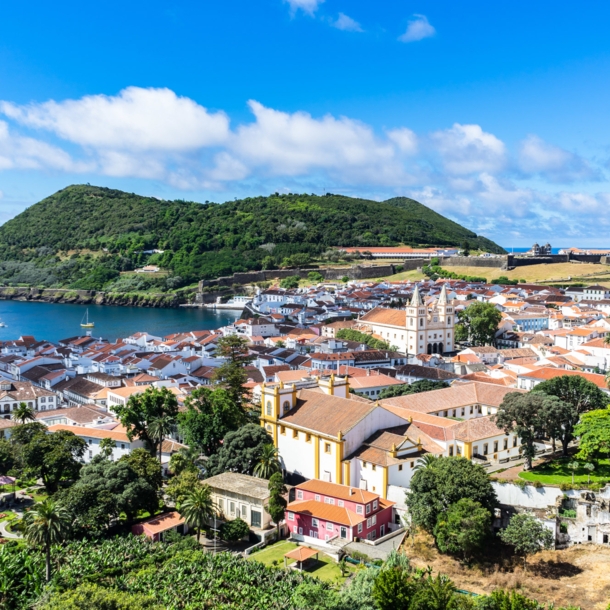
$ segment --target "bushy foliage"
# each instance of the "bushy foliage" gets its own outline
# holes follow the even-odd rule
[[[441,389],[449,387],[449,384],[443,381],[419,380],[411,384],[405,384],[392,386],[383,390],[379,397],[381,399],[390,398]]]
[[[170,270],[186,284],[237,272],[282,266],[302,266],[335,246],[356,246],[365,251],[367,246],[414,245],[457,245],[467,239],[475,247],[497,253],[503,249],[407,197],[380,202],[335,195],[277,194],[216,204],[161,200],[89,185],[78,185],[65,188],[26,210],[0,228],[0,258],[13,266],[0,267],[0,281],[43,286],[68,286],[97,289],[115,281],[118,273],[150,262]],[[161,254],[145,254],[144,250],[163,249]]]
[[[220,531],[220,537],[224,540],[231,542],[237,542],[249,534],[249,527],[247,523],[240,518],[236,518],[236,519],[224,522],[221,526]]]
[[[484,283],[487,281],[485,277],[477,276],[471,276],[463,274],[458,274],[443,268],[438,265],[433,263],[434,259],[433,258],[430,265],[424,265],[422,268],[423,273],[427,276],[436,279],[439,277],[450,279],[461,280],[471,283]]]
[[[385,350],[390,349],[390,345],[386,342],[367,334],[353,329],[340,329],[336,334],[336,338],[351,341],[353,341],[365,344],[372,349],[376,349]]]

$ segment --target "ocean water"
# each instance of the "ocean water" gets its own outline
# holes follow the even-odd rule
[[[236,310],[213,310],[194,308],[165,309],[90,305],[56,304],[48,303],[13,301],[0,301],[0,319],[7,327],[0,327],[0,341],[15,339],[22,335],[33,335],[36,339],[56,342],[61,339],[84,334],[90,330],[93,337],[101,337],[113,341],[121,337],[126,337],[138,331],[146,331],[154,335],[163,337],[174,332],[214,329],[227,324],[238,318],[241,312]],[[88,308],[89,320],[95,323],[94,329],[84,329],[79,325]]]
[[[530,251],[531,247],[514,247],[503,246],[506,251],[510,253],[524,253]],[[607,246],[591,247],[582,247],[583,250],[589,249],[594,250],[601,250],[610,249],[610,246],[606,245]],[[566,249],[569,247],[552,247],[552,254],[559,254],[559,250]],[[542,243],[539,245],[543,245]]]

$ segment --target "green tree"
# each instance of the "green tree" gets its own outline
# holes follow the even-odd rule
[[[187,496],[191,490],[201,484],[196,470],[185,469],[177,475],[172,477],[167,484],[165,488],[165,492],[174,503],[181,504]]]
[[[5,474],[14,468],[17,463],[14,446],[7,440],[3,438],[0,438],[0,474]]]
[[[238,430],[227,434],[219,451],[208,459],[206,466],[206,472],[210,477],[225,472],[235,472],[252,475],[262,455],[264,445],[273,444],[273,439],[260,425],[248,424]]]
[[[169,471],[174,475],[178,475],[187,470],[189,470],[197,474],[198,472],[199,455],[196,450],[189,448],[182,448],[177,452],[173,453],[170,457],[169,464]]]
[[[134,594],[110,588],[104,588],[96,584],[84,583],[74,589],[51,594],[49,601],[40,606],[40,610],[158,610],[162,610],[161,606],[155,603],[154,598],[141,594]]]
[[[132,521],[139,510],[146,510],[152,514],[160,507],[155,487],[147,480],[137,474],[128,461],[122,459],[115,462],[98,457],[82,468],[79,479],[70,487],[59,492],[59,497],[65,506],[70,506],[75,519],[75,526],[79,528],[83,534],[94,533],[105,533],[113,520],[118,518],[121,513],[125,513],[127,521]],[[157,461],[151,458],[157,466]]]
[[[383,399],[390,398],[441,389],[449,387],[449,384],[443,381],[419,380],[411,384],[394,385],[382,391],[378,398]]]
[[[41,479],[47,491],[52,494],[57,491],[60,481],[64,480],[77,479],[81,466],[81,462],[87,446],[86,442],[69,431],[63,430],[49,434],[44,426],[45,431],[40,431],[32,436],[28,443],[21,447],[20,455],[27,472]],[[36,424],[26,424],[23,426],[33,426]]]
[[[36,420],[34,409],[26,404],[25,402],[20,402],[17,408],[13,412],[13,419],[19,423],[24,424],[29,421],[32,422]]]
[[[178,404],[175,394],[165,387],[159,388],[151,386],[142,393],[131,396],[126,405],[115,406],[114,410],[122,425],[126,428],[127,434],[130,440],[137,438],[143,441],[153,456],[157,457],[160,447],[159,439],[150,433],[150,425],[155,419],[167,416],[174,419],[178,412]]]
[[[552,547],[554,543],[554,534],[548,529],[537,519],[532,515],[525,513],[512,515],[508,526],[498,534],[503,542],[514,547],[516,552],[524,557],[524,570],[526,566],[527,557],[536,553],[543,549],[548,549]]]
[[[372,349],[377,349],[386,350],[390,349],[390,345],[387,342],[377,339],[369,334],[352,329],[340,329],[336,334],[336,338],[344,340],[357,342],[365,344]]]
[[[469,498],[473,501],[477,502],[485,509],[492,513],[497,505],[497,498],[487,474],[483,468],[462,457],[439,457],[429,467],[416,471],[411,481],[411,491],[406,494],[406,501],[413,525],[422,527],[427,531],[432,533],[439,518],[444,517],[449,507],[464,498]]]
[[[273,444],[268,444],[263,446],[257,463],[253,471],[254,475],[260,478],[269,479],[274,473],[278,473],[281,469],[278,451]]]
[[[481,548],[489,536],[491,525],[491,513],[477,502],[467,498],[463,498],[451,506],[445,514],[439,518],[434,530],[434,534],[437,545],[443,553],[462,553],[465,560],[469,559],[475,551]]]
[[[237,542],[247,536],[250,530],[248,525],[242,518],[237,518],[233,520],[224,522],[221,526],[220,531],[220,535],[223,540],[230,542]]]
[[[538,384],[531,392],[540,393],[550,396],[554,396],[571,407],[558,412],[556,418],[556,425],[561,431],[560,439],[562,444],[563,455],[567,456],[568,446],[574,437],[574,429],[583,414],[589,411],[606,408],[609,398],[593,383],[578,375],[563,375]]]
[[[247,374],[244,367],[253,359],[249,354],[248,340],[236,335],[229,335],[218,340],[216,352],[216,357],[224,358],[227,361],[222,365],[214,370],[213,381],[224,386],[234,404],[245,411],[249,403],[249,392],[245,389],[244,385],[247,381]]]
[[[549,413],[558,412],[567,405],[556,398],[542,394],[512,392],[506,394],[496,414],[490,417],[498,427],[504,430],[507,434],[514,431],[521,440],[520,454],[526,459],[526,469],[531,469],[532,461],[535,456],[535,440],[548,429]]]
[[[280,281],[280,287],[286,289],[294,289],[299,287],[300,278],[297,274],[293,276],[288,276],[284,278]]]
[[[469,340],[474,346],[483,345],[493,345],[495,342],[495,336],[502,318],[501,314],[492,303],[476,302],[458,313],[458,318],[459,322],[456,326],[456,337],[460,332],[460,340]]]
[[[324,276],[319,272],[317,271],[313,271],[308,273],[308,280],[313,283],[320,283],[324,281]]]
[[[42,547],[45,554],[45,571],[46,583],[51,580],[51,546],[62,542],[67,535],[70,525],[71,517],[68,511],[60,504],[50,499],[35,504],[25,515],[23,519],[24,525],[24,534],[27,541],[34,546]]]
[[[151,456],[149,452],[142,448],[138,448],[128,454],[121,457],[119,461],[128,464],[137,476],[149,483],[152,488],[156,490],[160,489],[163,483],[162,470],[161,466],[157,460]]]
[[[277,540],[280,541],[280,526],[281,522],[284,518],[287,501],[284,496],[288,493],[287,489],[284,483],[283,478],[280,472],[276,472],[270,477],[268,487],[270,494],[267,507],[266,508],[273,521],[275,522],[277,529]]]
[[[372,592],[372,596],[379,610],[409,610],[414,596],[417,590],[417,586],[410,577],[408,572],[399,568],[391,568],[393,569],[382,570],[377,577],[373,586]]]
[[[575,471],[577,471],[580,467],[580,463],[576,461],[572,461],[567,464],[567,466],[572,472],[572,484],[574,484],[574,479]]]
[[[420,457],[417,461],[414,467],[413,471],[418,471],[426,468],[434,466],[435,462],[440,456],[436,454],[427,453]]]
[[[477,598],[477,610],[542,610],[542,606],[537,601],[530,599],[515,591],[505,591],[497,588],[490,596]],[[577,610],[575,607],[571,610]]]
[[[162,464],[162,448],[163,442],[171,433],[174,428],[176,418],[167,414],[162,415],[151,418],[148,424],[148,432],[150,436],[158,445],[158,450],[159,464]]]
[[[116,443],[113,439],[109,438],[104,438],[100,440],[100,453],[104,458],[108,459],[113,455],[113,451],[116,447]]]
[[[349,277],[347,276],[343,276],[341,279],[342,282],[346,284],[349,282]]]
[[[454,610],[456,607],[457,597],[454,583],[446,576],[440,574],[433,578],[428,576],[422,580],[412,600],[409,610]]]
[[[234,396],[225,388],[218,387],[213,389],[199,386],[185,401],[186,410],[179,413],[178,418],[180,431],[184,437],[186,444],[197,449],[207,456],[214,454],[221,446],[222,440],[229,432],[237,430],[247,422],[247,417],[243,408],[234,400]]]
[[[209,520],[214,516],[216,509],[212,496],[211,488],[207,485],[199,484],[187,495],[181,504],[179,511],[182,516],[190,527],[195,527],[197,532],[197,543],[200,539],[201,529],[205,527],[209,524]]]
[[[610,409],[606,408],[587,412],[582,414],[580,421],[574,428],[574,432],[575,436],[579,437],[579,450],[577,457],[584,460],[596,460],[610,456]]]

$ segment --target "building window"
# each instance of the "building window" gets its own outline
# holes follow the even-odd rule
[[[299,434],[297,430],[293,430],[293,437],[294,439],[298,439],[299,438]]]
[[[315,497],[315,501],[316,501],[320,502],[321,500],[321,498],[319,494],[316,494]]]
[[[372,523],[372,525],[376,525],[376,515],[373,515],[371,519]]]
[[[369,514],[371,512],[371,508],[370,504],[367,504],[366,507],[366,514]]]
[[[229,511],[231,515],[234,515],[235,513],[235,502],[231,501],[229,504]],[[289,520],[293,520],[294,519],[294,515],[293,513],[289,513]]]
[[[516,447],[517,445],[518,439],[516,435],[513,438],[513,447]]]
[[[319,523],[318,519],[314,518],[312,518],[312,527],[319,527]]]
[[[266,414],[267,416],[271,416],[272,414],[272,405],[271,401],[267,401],[266,406]]]
[[[415,462],[413,461],[411,461],[410,464],[410,468],[413,469],[414,467]]]
[[[125,444],[123,443],[121,443],[121,449],[125,449]]]
[[[456,448],[456,452],[458,456],[461,456],[462,452],[462,449],[460,445],[457,445]]]
[[[378,506],[378,500],[374,500],[373,503],[373,510],[377,510]]]
[[[329,522],[327,522],[326,525],[326,529],[329,531],[333,531],[334,527],[333,523]]]
[[[294,521],[294,513],[290,512],[288,512],[288,520],[293,521]],[[233,506],[234,506],[232,502],[231,501],[232,509],[232,513],[233,511]]]
[[[451,458],[454,454],[454,448],[455,447],[451,446],[449,448],[449,456],[451,456]]]
[[[283,408],[284,412],[289,411],[290,409],[290,403],[289,401],[285,401],[283,404]]]
[[[343,508],[344,506],[344,501],[342,500],[338,500],[338,507]]]
[[[360,535],[361,532],[362,534],[363,528],[362,522],[358,524],[358,528],[357,531]]]
[[[324,449],[327,454],[331,453],[331,444],[329,443],[325,443],[325,447]]]
[[[371,522],[371,518],[368,518],[366,522],[367,528],[367,529],[371,528],[372,524]]]
[[[503,448],[504,450],[508,449],[508,438],[505,438],[503,444]]]
[[[473,414],[473,407],[471,404],[470,409],[470,414]]]
[[[494,453],[497,453],[498,451],[498,441],[494,441]]]
[[[298,500],[302,500],[303,498],[303,491],[298,489],[296,495]]]
[[[285,426],[280,426],[280,434],[285,435],[286,431],[286,430]]]
[[[306,442],[311,442],[311,434],[307,433],[306,436]]]
[[[400,464],[398,466],[398,471],[402,471],[403,470],[403,466],[404,465]]]
[[[486,443],[484,443],[483,448],[483,455],[488,455],[488,444]]]
[[[375,471],[376,471],[376,465],[374,464],[372,464],[372,470]]]
[[[367,462],[363,461],[362,464],[362,468],[366,468],[367,466]]]
[[[356,505],[356,513],[359,514],[363,514],[363,506],[361,505]]]

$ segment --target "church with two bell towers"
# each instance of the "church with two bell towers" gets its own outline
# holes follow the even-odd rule
[[[391,309],[378,307],[366,313],[359,321],[362,330],[367,330],[380,337],[398,351],[411,355],[428,354],[441,354],[454,351],[454,337],[455,313],[453,306],[447,299],[446,285],[444,285],[437,301],[430,306],[426,306],[421,297],[418,286],[416,286],[410,303],[403,309]]]

